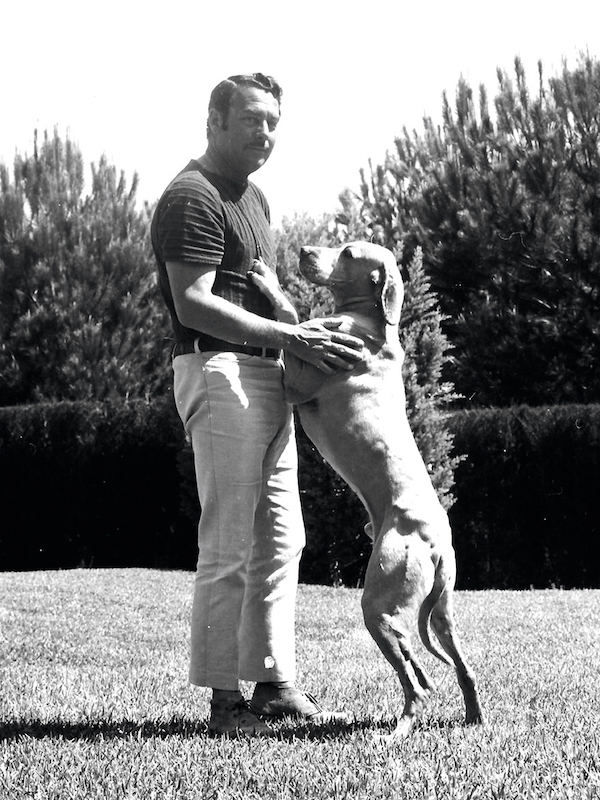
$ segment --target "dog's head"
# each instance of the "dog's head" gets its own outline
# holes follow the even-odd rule
[[[391,251],[379,245],[368,242],[352,242],[338,248],[310,247],[302,247],[300,255],[300,270],[304,277],[315,284],[327,286],[333,293],[337,312],[349,309],[367,308],[374,305],[381,308],[384,321],[390,325],[398,325],[403,301],[403,283],[397,263]]]

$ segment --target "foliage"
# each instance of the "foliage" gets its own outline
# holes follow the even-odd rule
[[[165,312],[157,292],[154,265],[149,242],[149,209],[137,210],[135,203],[137,177],[128,189],[123,172],[120,177],[104,156],[92,168],[90,192],[85,194],[83,156],[71,139],[62,140],[56,131],[51,139],[46,133],[41,143],[35,135],[33,156],[15,156],[13,181],[4,165],[0,167],[0,405],[52,399],[69,400],[149,396],[164,390],[168,377],[164,336],[167,329]]]
[[[152,566],[191,567],[195,561],[196,547],[195,524],[180,516],[177,456],[184,440],[180,422],[170,401],[148,403],[142,400],[100,403],[88,401],[49,403],[0,408],[0,482],[7,500],[3,508],[3,524],[0,530],[0,563],[3,569],[35,569],[68,568],[80,565],[112,566]]]
[[[561,74],[545,82],[540,63],[538,92],[530,92],[521,60],[515,59],[515,81],[498,69],[498,90],[493,117],[485,89],[480,87],[478,103],[470,86],[462,79],[458,84],[454,111],[444,96],[441,125],[426,117],[423,132],[404,130],[383,163],[363,174],[363,216],[382,229],[386,243],[403,242],[406,263],[420,246],[443,312],[449,317],[445,328],[454,347],[453,379],[459,392],[475,405],[541,404],[551,402],[588,402],[600,400],[600,374],[596,367],[600,354],[599,282],[600,256],[600,62],[583,56],[574,70],[564,66]]]
[[[332,242],[332,232],[335,221],[331,215],[325,215],[315,219],[306,214],[297,214],[292,218],[283,218],[280,228],[274,232],[277,250],[277,272],[282,287],[295,307],[301,321],[314,317],[327,315],[332,310],[331,294],[323,287],[316,287],[308,282],[299,272],[298,265],[300,250],[303,245],[320,246],[330,246]]]
[[[457,501],[450,511],[461,586],[472,588],[488,587],[503,588],[598,586],[598,543],[600,539],[600,502],[597,489],[600,479],[600,405],[537,407],[482,409],[456,413],[449,420],[457,449],[469,455],[456,471]]]
[[[196,558],[196,527],[199,513],[191,454],[171,400],[149,403],[139,400],[130,402],[37,404],[0,409],[0,481],[6,498],[0,535],[0,563],[4,569],[68,568],[82,564],[101,566],[155,566],[193,569]],[[468,454],[455,471],[455,502],[450,511],[459,566],[458,585],[465,588],[568,587],[599,587],[597,572],[600,510],[596,487],[600,479],[600,405],[456,412],[445,421],[459,452]],[[300,487],[309,541],[301,563],[301,579],[306,582],[361,586],[371,547],[363,531],[367,516],[357,497],[326,464],[299,429]]]
[[[300,564],[300,581],[308,583],[327,584],[337,586],[361,586],[372,547],[371,542],[363,531],[368,519],[368,515],[360,500],[349,487],[326,462],[304,433],[297,418],[296,427],[299,461],[299,486],[307,541]]]
[[[454,500],[451,490],[454,482],[453,472],[463,456],[452,456],[453,438],[448,429],[447,421],[449,405],[456,399],[452,383],[442,381],[443,368],[448,360],[448,341],[442,329],[443,318],[440,312],[436,296],[432,291],[424,269],[421,250],[417,249],[406,268],[405,297],[400,328],[400,338],[405,354],[403,372],[408,417],[421,454],[444,507],[449,508]]]
[[[399,682],[363,628],[358,590],[300,586],[297,607],[298,686],[313,692],[326,708],[348,711],[352,722],[320,725],[276,722],[277,737],[258,739],[212,738],[207,735],[208,693],[186,685],[192,574],[147,570],[78,570],[0,575],[2,606],[2,692],[0,696],[0,796],[13,800],[87,798],[98,800],[198,800],[312,800],[319,798],[354,800],[433,800],[437,798],[536,800],[543,798],[596,798],[600,790],[600,718],[597,700],[600,688],[599,592],[473,592],[456,594],[456,615],[465,650],[479,680],[488,722],[486,728],[463,728],[460,695],[453,672],[412,642],[438,687],[413,734],[402,744],[387,744],[377,735],[388,732],[401,708]]]

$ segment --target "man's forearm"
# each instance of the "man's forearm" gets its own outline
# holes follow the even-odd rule
[[[274,321],[250,312],[223,298],[212,293],[217,268],[209,265],[191,265],[179,262],[167,262],[167,272],[177,316],[183,326],[235,344],[247,344],[253,346],[285,349],[296,336],[294,326],[296,321],[287,308],[287,313],[283,311],[285,299],[280,297],[274,307],[282,306],[281,321]]]
[[[215,295],[208,298],[187,301],[183,320],[179,311],[180,320],[185,326],[235,344],[239,344],[280,349],[286,349],[295,338],[295,312],[290,313],[281,308],[281,318],[274,320],[267,319],[239,307],[227,300]]]

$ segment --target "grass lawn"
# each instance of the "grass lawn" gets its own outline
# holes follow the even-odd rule
[[[600,798],[600,591],[458,592],[455,608],[465,650],[477,674],[488,722],[485,728],[463,728],[463,703],[452,672],[420,649],[439,689],[410,739],[392,746],[381,745],[374,734],[387,731],[402,704],[398,681],[363,629],[358,590],[300,586],[298,609],[299,684],[317,695],[327,707],[348,710],[355,716],[351,723],[320,727],[280,725],[277,739],[231,740],[207,737],[208,694],[187,685],[188,622],[192,587],[192,574],[146,570],[78,570],[60,572],[0,573],[0,800],[174,799],[395,798],[457,798]]]

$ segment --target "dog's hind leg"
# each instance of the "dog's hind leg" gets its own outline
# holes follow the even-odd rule
[[[464,657],[454,623],[452,590],[450,586],[441,595],[431,614],[430,623],[443,649],[448,655],[452,661],[456,670],[457,677],[464,699],[466,711],[465,720],[467,724],[478,724],[484,721],[483,714],[479,698],[475,675]]]
[[[382,614],[378,618],[370,620],[367,626],[370,632],[383,654],[395,670],[398,676],[404,695],[404,707],[390,738],[403,738],[407,736],[413,726],[414,722],[419,718],[435,687],[431,679],[413,653],[409,636],[404,626],[398,624],[398,618],[388,619]]]
[[[435,687],[431,679],[414,654],[410,640],[410,631],[414,628],[418,610],[433,581],[434,568],[428,553],[419,541],[392,530],[376,541],[366,574],[362,603],[365,624],[382,653],[397,673],[404,693],[404,709],[391,737],[398,738],[406,736],[428,701],[431,693]]]

